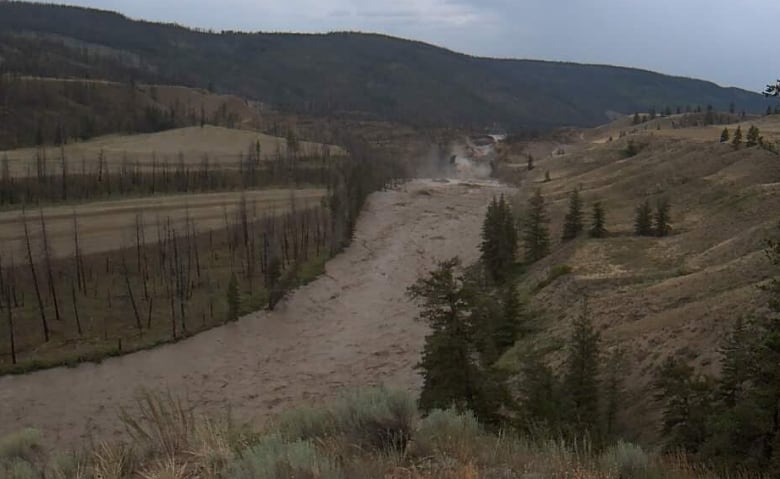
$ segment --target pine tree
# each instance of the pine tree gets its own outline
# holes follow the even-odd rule
[[[600,355],[599,351],[600,335],[594,328],[586,305],[582,313],[574,322],[574,327],[569,342],[566,364],[566,374],[564,378],[564,390],[569,402],[568,415],[576,430],[581,433],[588,433],[592,435],[598,435],[599,402],[599,373]]]
[[[722,143],[726,143],[728,142],[730,138],[730,134],[728,129],[726,126],[722,132],[720,138],[720,142]]]
[[[706,377],[695,375],[692,367],[674,358],[668,358],[664,363],[657,377],[655,387],[657,391],[655,398],[663,404],[662,432],[669,450],[682,450],[692,453],[698,452],[707,438],[708,423],[711,416],[712,400],[712,384]]]
[[[614,439],[617,435],[617,419],[618,413],[622,408],[624,391],[623,386],[625,371],[625,359],[624,352],[620,349],[614,349],[605,360],[603,385],[604,393],[604,429],[607,439]]]
[[[598,201],[593,204],[593,208],[591,226],[589,233],[592,238],[603,238],[607,233],[605,226],[605,210],[601,201]]]
[[[548,226],[549,220],[546,213],[545,201],[539,188],[535,193],[529,200],[529,209],[525,223],[524,228],[523,240],[525,249],[525,258],[527,263],[533,263],[548,255],[550,251],[550,242]]]
[[[546,172],[545,170],[544,182],[546,183],[551,181],[550,173],[548,169]]]
[[[652,211],[649,201],[645,201],[637,207],[636,211],[635,228],[635,234],[639,236],[653,236]]]
[[[569,208],[565,218],[562,239],[567,240],[575,239],[582,230],[583,228],[583,220],[582,203],[578,189],[574,189],[569,196]]]
[[[494,281],[499,283],[505,280],[515,263],[518,239],[517,226],[509,204],[502,195],[498,201],[495,197],[488,208],[482,229],[482,242],[480,248],[482,261]]]
[[[743,135],[742,133],[741,126],[738,126],[737,129],[734,134],[732,140],[732,144],[735,149],[739,148],[742,142]]]
[[[733,408],[738,402],[743,400],[746,387],[752,376],[752,366],[756,359],[754,352],[758,346],[751,341],[755,336],[755,332],[748,328],[743,319],[738,318],[733,329],[724,342],[720,350],[721,358],[721,375],[718,388],[720,398],[726,407]]]
[[[227,303],[228,307],[226,321],[235,321],[239,318],[240,310],[240,294],[236,275],[232,273],[228,284],[227,293]]]
[[[423,385],[419,400],[420,408],[425,411],[455,407],[459,410],[469,410],[474,412],[478,419],[488,424],[496,424],[501,405],[509,399],[501,379],[490,371],[481,370],[477,363],[476,326],[472,323],[471,302],[474,295],[468,288],[464,277],[459,271],[461,263],[457,257],[439,264],[438,268],[425,277],[421,278],[407,290],[411,298],[420,302],[422,307],[419,317],[429,325],[431,331],[425,339],[421,361],[417,366],[423,377]]]
[[[656,206],[656,212],[654,218],[654,231],[657,236],[662,237],[667,236],[671,233],[670,216],[671,205],[667,198],[658,199]]]
[[[759,145],[760,134],[760,130],[752,124],[748,131],[746,139],[746,147],[753,147]]]
[[[517,290],[514,284],[510,284],[504,288],[501,300],[501,313],[498,317],[494,318],[493,335],[493,345],[498,357],[513,346],[518,339],[529,332],[524,324],[525,314],[525,306],[518,296]]]
[[[527,160],[527,170],[530,171],[534,169],[535,168],[534,163],[534,158],[529,153]]]
[[[640,117],[638,112],[636,112],[633,118],[632,123],[634,125],[638,125],[641,121]]]

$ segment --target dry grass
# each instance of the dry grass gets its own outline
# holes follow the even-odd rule
[[[24,258],[26,253],[22,219],[26,215],[33,241],[37,243],[40,235],[40,213],[44,216],[49,241],[54,257],[68,257],[74,253],[74,212],[78,221],[80,247],[83,254],[103,253],[133,246],[136,240],[136,223],[138,219],[147,232],[145,239],[148,245],[157,241],[156,228],[171,218],[173,227],[184,230],[187,219],[201,232],[224,229],[226,220],[234,224],[241,199],[245,198],[249,208],[260,216],[277,216],[288,212],[294,206],[299,210],[319,205],[327,192],[320,188],[303,188],[298,189],[265,189],[240,192],[191,194],[96,202],[73,206],[53,206],[37,210],[0,212],[0,253],[4,257]],[[36,247],[34,253],[39,253],[40,249]]]
[[[132,433],[126,441],[112,444],[102,443],[64,462],[60,456],[28,458],[11,463],[7,456],[0,456],[0,472],[11,479],[45,478],[51,479],[225,479],[452,479],[530,478],[591,479],[693,479],[713,477],[712,471],[692,463],[683,456],[655,456],[634,445],[619,443],[602,453],[593,452],[588,444],[523,438],[507,434],[497,436],[483,432],[470,416],[461,416],[451,411],[439,411],[417,423],[412,432],[413,443],[436,442],[435,453],[423,456],[410,452],[355,448],[347,434],[334,430],[320,436],[307,439],[286,438],[272,427],[261,433],[251,433],[238,428],[229,420],[216,421],[199,414],[175,395],[144,392],[140,395],[137,408],[123,412],[123,417]],[[361,398],[361,402],[372,403],[378,389],[354,395]],[[337,411],[343,406],[335,405],[329,411]],[[403,393],[389,392],[400,397]]]
[[[760,310],[767,300],[758,287],[771,272],[762,252],[765,239],[776,230],[780,208],[780,157],[758,148],[734,150],[731,146],[717,143],[722,126],[713,129],[713,137],[684,138],[699,135],[694,129],[662,130],[597,145],[582,140],[566,150],[568,154],[537,159],[537,168],[526,175],[524,192],[515,204],[523,209],[527,195],[539,187],[548,201],[554,246],[552,255],[530,268],[524,284],[528,292],[547,282],[549,271],[557,265],[569,265],[574,272],[538,291],[530,304],[546,311],[545,333],[555,338],[565,337],[582,297],[587,294],[591,313],[609,348],[618,345],[629,352],[627,407],[623,420],[645,440],[657,440],[657,407],[649,393],[655,368],[669,355],[686,354],[701,371],[714,372],[720,338],[736,317]],[[606,208],[608,237],[599,240],[586,238],[560,245],[559,240],[567,205],[567,193],[580,187],[589,219],[591,202],[601,200]],[[664,197],[671,199],[673,235],[665,238],[633,237],[634,208],[644,200],[652,202]],[[626,159],[621,152],[630,138],[646,146],[638,155]],[[756,119],[754,123],[767,133],[780,126],[780,117]],[[551,171],[552,182],[544,182],[544,171]],[[523,155],[513,157],[517,165],[525,164]]]
[[[125,135],[111,135],[80,142],[68,144],[63,148],[72,174],[81,170],[82,158],[87,162],[87,171],[93,171],[101,151],[110,171],[117,171],[125,161],[130,165],[139,165],[141,169],[150,171],[154,161],[158,170],[166,161],[170,170],[181,162],[190,167],[201,165],[204,157],[208,157],[212,167],[237,167],[239,160],[248,153],[254,154],[256,142],[260,143],[262,159],[271,160],[278,154],[287,156],[287,139],[264,134],[257,131],[234,129],[207,125],[203,127],[188,127],[147,134]],[[37,148],[22,148],[14,150],[0,152],[0,159],[8,157],[11,176],[18,177],[36,175],[36,160]],[[345,154],[340,147],[302,141],[299,144],[299,154],[303,156],[318,155],[325,149],[333,155]],[[60,147],[45,147],[43,151],[48,162],[48,171],[60,172]]]

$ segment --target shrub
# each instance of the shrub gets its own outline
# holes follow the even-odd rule
[[[414,453],[419,456],[429,456],[435,453],[462,453],[471,451],[476,444],[483,431],[474,415],[469,411],[461,413],[454,409],[434,410],[429,415],[422,419],[413,436]]]
[[[571,266],[564,264],[560,265],[557,265],[550,269],[547,278],[538,283],[535,289],[536,291],[540,291],[551,284],[556,280],[561,277],[571,273],[573,270]]]
[[[640,446],[622,441],[620,441],[605,450],[602,454],[599,461],[602,468],[609,472],[617,473],[618,477],[628,479],[653,477],[651,463],[649,456]]]
[[[299,408],[290,410],[283,413],[278,417],[274,425],[275,431],[287,440],[305,440],[323,438],[335,433],[335,421],[332,413],[324,408],[306,407]]]
[[[132,439],[156,452],[163,453],[167,456],[172,457],[189,448],[195,429],[195,420],[192,408],[179,398],[175,398],[170,392],[166,394],[153,394],[144,390],[137,399],[137,411],[131,415],[126,409],[121,410],[120,417]]]
[[[360,390],[343,395],[329,409],[306,407],[286,412],[279,416],[274,425],[275,431],[286,440],[308,440],[321,439],[333,436],[342,436],[355,446],[384,450],[404,450],[411,434],[417,414],[416,402],[407,392],[378,387]]]
[[[34,429],[28,428],[4,437],[0,440],[0,461],[4,460],[9,461],[16,459],[21,459],[27,461],[31,461],[39,447],[41,436],[40,432]]]
[[[0,460],[0,477],[7,479],[39,479],[43,475],[39,472],[29,463],[20,459],[13,459],[15,460],[5,461]]]
[[[283,479],[296,478],[339,479],[343,477],[333,462],[328,458],[323,456],[310,441],[299,440],[287,444],[280,435],[276,434],[265,437],[255,446],[242,452],[239,457],[230,468],[230,472],[227,477],[234,479]]]
[[[390,390],[382,387],[363,390],[343,396],[336,404],[332,411],[336,431],[341,433],[349,440],[361,447],[368,447],[383,450],[404,450],[410,438],[417,413],[416,402],[406,391]]]

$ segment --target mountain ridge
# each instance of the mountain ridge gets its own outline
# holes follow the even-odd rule
[[[371,33],[344,32],[312,33],[211,32],[179,25],[136,20],[115,12],[78,7],[3,1],[0,6],[0,71],[45,76],[85,77],[205,87],[262,101],[284,111],[320,115],[356,114],[373,119],[401,121],[422,126],[441,125],[481,127],[497,124],[511,128],[553,128],[563,126],[593,126],[606,122],[608,110],[626,113],[691,105],[725,110],[732,106],[750,113],[762,113],[767,103],[761,95],[734,87],[722,87],[712,82],[618,66],[555,61],[479,57],[418,41]]]

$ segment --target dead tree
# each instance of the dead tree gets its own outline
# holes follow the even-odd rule
[[[49,289],[52,296],[55,313],[55,318],[57,321],[61,321],[59,306],[54,279],[53,271],[51,263],[51,254],[48,241],[44,216],[42,210],[40,210],[40,218],[45,261]]]
[[[30,236],[25,214],[23,213],[22,221],[23,221],[26,246],[28,263],[33,281],[35,291],[40,314],[42,327],[44,336],[44,341],[48,342],[50,338],[49,329],[44,306],[40,290],[40,286],[34,264],[32,253]]]
[[[123,253],[122,257],[122,261],[124,281],[131,304],[134,315],[135,320],[137,329],[141,332],[143,331],[142,325],[139,312],[137,306],[130,282],[129,277],[129,273],[124,255]]]
[[[74,316],[77,328],[78,335],[82,337],[83,333],[82,327],[81,325],[77,299],[75,282],[71,282],[71,292],[73,308],[74,312]]]
[[[5,290],[6,315],[9,337],[10,349],[12,364],[16,365],[17,361],[16,353],[15,336],[13,318],[13,313],[11,301],[11,294],[10,287]]]

